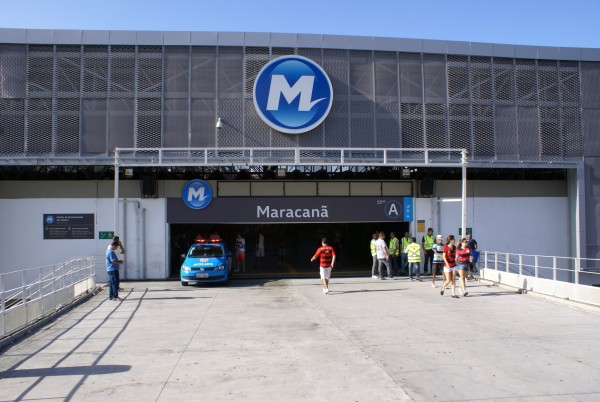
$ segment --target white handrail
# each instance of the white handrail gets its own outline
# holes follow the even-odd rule
[[[67,261],[63,263],[27,269],[0,274],[0,313],[1,325],[0,336],[6,335],[27,325],[36,319],[95,286],[95,279],[96,257],[85,257]]]
[[[572,283],[578,285],[599,285],[595,282],[600,282],[600,259],[595,259],[555,256],[523,254],[500,252],[484,251],[480,254],[483,259],[483,268],[523,276],[551,280],[555,282],[563,282]]]

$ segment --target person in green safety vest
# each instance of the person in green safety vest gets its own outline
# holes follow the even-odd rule
[[[413,242],[408,245],[406,250],[407,252],[407,256],[409,264],[409,274],[410,280],[413,280],[413,274],[417,273],[416,274],[416,280],[421,281],[420,274],[421,249],[421,246],[416,242],[416,238],[414,236],[411,241]]]
[[[401,273],[405,275],[408,271],[408,261],[406,248],[412,241],[412,240],[409,236],[409,232],[405,232],[404,237],[400,240],[401,244]]]
[[[372,234],[372,239],[370,243],[370,249],[372,257],[372,278],[377,280],[378,276],[376,273],[376,269],[378,268],[378,262],[375,244],[378,238],[378,233],[376,232]]]
[[[433,259],[434,254],[432,248],[435,242],[435,238],[433,235],[433,229],[429,228],[427,232],[422,239],[422,245],[424,257],[423,272],[425,275],[430,271],[432,267]]]
[[[390,232],[390,238],[388,250],[389,252],[391,265],[393,274],[398,274],[398,264],[397,260],[400,253],[399,240],[396,236],[395,232]]]

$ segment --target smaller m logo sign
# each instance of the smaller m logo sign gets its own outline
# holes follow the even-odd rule
[[[183,188],[182,193],[182,199],[185,204],[189,207],[193,209],[202,209],[208,206],[212,199],[212,190],[209,184],[201,180],[193,180],[186,183]]]

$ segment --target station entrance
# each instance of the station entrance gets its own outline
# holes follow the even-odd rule
[[[235,244],[236,234],[240,233],[246,241],[246,254],[245,271],[234,272],[232,277],[254,277],[311,276],[318,275],[318,263],[309,260],[321,243],[322,237],[327,237],[330,244],[336,250],[336,259],[335,274],[340,275],[370,275],[372,261],[369,246],[374,231],[384,231],[388,242],[390,237],[390,232],[395,232],[398,237],[402,237],[405,231],[409,231],[409,222],[389,222],[349,223],[305,223],[283,224],[170,224],[170,248],[171,262],[170,271],[171,277],[179,277],[179,271],[182,260],[181,255],[185,254],[195,239],[201,237],[208,238],[212,235],[218,234],[225,241],[232,255],[232,267],[236,269],[235,254]],[[257,257],[257,250],[259,234],[264,237],[265,257]]]

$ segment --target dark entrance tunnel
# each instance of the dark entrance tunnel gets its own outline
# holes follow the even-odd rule
[[[386,234],[386,241],[389,241],[389,235],[393,230],[400,238],[409,228],[409,222],[375,222],[371,223],[310,223],[288,224],[170,224],[171,277],[179,277],[179,270],[181,263],[180,255],[186,253],[196,237],[207,237],[216,233],[225,240],[229,250],[234,254],[235,237],[238,232],[246,239],[246,272],[234,274],[241,276],[309,276],[318,275],[318,266],[316,262],[311,263],[310,259],[320,244],[322,237],[327,237],[331,246],[336,250],[336,274],[341,275],[370,275],[371,259],[369,244],[373,232],[383,230]],[[264,236],[265,258],[257,258],[256,254],[259,232]],[[233,262],[235,269],[235,258]]]

